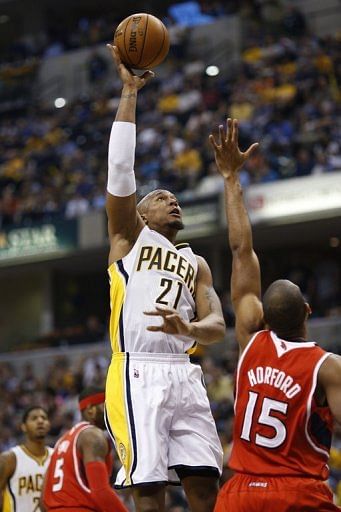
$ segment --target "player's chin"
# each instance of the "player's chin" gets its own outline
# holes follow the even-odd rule
[[[36,440],[42,440],[46,437],[47,433],[48,432],[44,432],[41,431],[37,433],[36,434],[35,436]]]
[[[169,226],[173,228],[178,230],[182,230],[184,229],[184,225],[181,219],[175,219],[169,223]]]

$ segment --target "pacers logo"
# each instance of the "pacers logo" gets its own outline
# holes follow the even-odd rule
[[[120,443],[119,446],[119,451],[121,462],[124,463],[126,458],[126,450],[124,445],[122,444],[124,443]]]

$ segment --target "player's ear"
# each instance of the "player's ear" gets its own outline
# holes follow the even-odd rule
[[[26,433],[27,432],[27,428],[25,424],[26,423],[22,423],[21,425],[21,429],[23,433]]]
[[[308,317],[312,314],[312,310],[309,304],[310,303],[305,302],[306,313],[306,317]]]
[[[147,226],[148,224],[148,220],[146,216],[144,215],[146,214],[140,214],[142,219]]]

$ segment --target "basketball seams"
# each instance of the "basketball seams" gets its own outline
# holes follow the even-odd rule
[[[143,56],[144,49],[147,36],[147,32],[149,20],[149,13],[146,18],[146,21],[144,29],[144,36],[143,43],[140,55],[140,57],[136,65],[139,65]]]
[[[141,13],[132,15],[122,22],[121,27],[120,35],[116,40],[116,45],[121,53],[122,62],[129,67],[144,70],[158,65],[163,61],[167,54],[170,46],[169,35],[167,29],[164,25],[161,20],[150,14],[146,13]],[[136,15],[143,19],[138,20],[134,32],[134,37],[132,36],[133,30],[133,20]]]
[[[159,49],[158,53],[153,57],[153,59],[148,62],[149,63],[144,66],[146,68],[155,61],[156,61],[159,56],[164,49],[164,45],[166,36],[166,31],[164,25],[158,20],[163,31],[163,37],[162,42]]]

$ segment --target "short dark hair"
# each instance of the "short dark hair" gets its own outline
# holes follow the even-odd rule
[[[283,335],[292,336],[298,335],[299,331],[302,327],[306,318],[306,311],[305,300],[298,286],[287,280],[277,280],[269,286],[263,297],[263,304],[264,320],[267,325],[279,336]]]
[[[29,415],[33,410],[43,410],[46,414],[48,417],[48,412],[46,408],[40,405],[34,405],[27,407],[24,411],[22,417],[22,423],[26,423]]]

